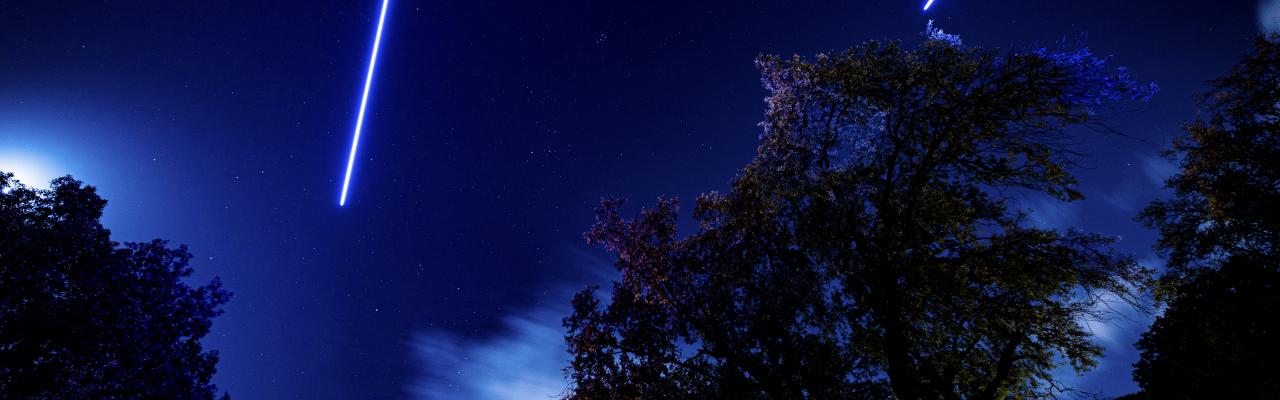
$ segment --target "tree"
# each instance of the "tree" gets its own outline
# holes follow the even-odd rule
[[[1181,171],[1166,182],[1175,197],[1151,203],[1139,219],[1162,234],[1156,248],[1169,259],[1166,273],[1162,276],[1160,298],[1168,302],[1167,310],[1137,344],[1142,353],[1133,377],[1151,398],[1273,398],[1280,390],[1280,324],[1275,317],[1280,311],[1280,208],[1280,121],[1280,44],[1260,38],[1255,43],[1255,54],[1248,55],[1225,77],[1215,80],[1202,102],[1202,118],[1186,126],[1187,135],[1176,141],[1168,156],[1180,162]]]
[[[12,174],[0,173],[0,399],[213,399],[217,390],[210,382],[218,358],[216,351],[205,351],[200,343],[230,295],[216,278],[206,286],[192,287],[183,282],[193,271],[187,266],[191,256],[185,246],[171,247],[163,240],[122,244],[111,241],[109,231],[98,222],[106,203],[93,188],[67,176],[53,180],[51,190],[32,189],[14,181]]]
[[[1077,159],[1064,128],[1098,123],[1096,108],[1118,101],[1144,101],[1153,91],[1084,49],[1040,50],[1004,53],[963,46],[958,38],[930,27],[922,46],[909,50],[894,42],[868,42],[836,55],[818,55],[812,61],[763,56],[756,61],[770,94],[758,154],[732,182],[730,192],[701,195],[692,213],[698,229],[685,237],[677,236],[678,202],[666,198],[629,221],[621,216],[623,200],[604,199],[586,239],[616,254],[620,276],[604,304],[591,287],[574,297],[574,312],[564,320],[572,361],[566,372],[573,382],[568,398],[837,398],[982,399],[1042,397],[1067,390],[1054,381],[1050,370],[1065,363],[1085,370],[1101,352],[1080,321],[1095,316],[1104,297],[1137,301],[1135,289],[1145,274],[1132,260],[1109,250],[1110,238],[1074,231],[1061,232],[1031,227],[1013,203],[1017,193],[1040,192],[1067,201],[1082,198],[1068,169]]]

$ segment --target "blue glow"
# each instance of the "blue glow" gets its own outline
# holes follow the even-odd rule
[[[376,64],[386,13],[388,6],[389,0],[383,0],[380,13],[371,56],[362,95],[355,127],[339,202],[339,206],[344,206],[347,195],[361,133],[368,97]]]
[[[934,2],[934,0],[928,0],[925,4],[923,8],[923,10],[927,11]]]
[[[53,163],[39,156],[37,152],[31,149],[13,150],[0,149],[0,172],[6,172],[14,174],[14,178],[24,184],[34,188],[47,189],[51,180],[65,173],[62,168],[55,167]]]

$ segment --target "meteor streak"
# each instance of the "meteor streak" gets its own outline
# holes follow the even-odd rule
[[[386,13],[388,6],[389,0],[383,0],[379,17],[371,56],[367,72],[351,146],[339,202],[339,206],[345,206],[346,199],[353,169],[365,113],[368,97],[377,59]]]
[[[927,11],[934,2],[936,0],[927,0],[923,8],[924,11]]]

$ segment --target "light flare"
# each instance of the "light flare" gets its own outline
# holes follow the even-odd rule
[[[928,0],[925,4],[923,8],[924,11],[927,11],[931,6],[933,4],[935,0]]]
[[[389,0],[383,0],[379,17],[371,56],[366,76],[349,155],[339,202],[339,206],[344,206],[348,192],[363,123],[369,94],[379,50],[382,33]]]

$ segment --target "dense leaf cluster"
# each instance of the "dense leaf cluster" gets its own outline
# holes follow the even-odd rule
[[[1040,229],[1026,224],[1012,197],[1016,193],[1041,192],[1068,202],[1081,197],[1068,170],[1074,159],[1064,128],[1094,123],[1098,108],[1118,101],[1145,100],[1155,88],[1134,83],[1125,72],[1082,50],[1002,53],[964,46],[938,31],[913,50],[889,42],[868,42],[842,53],[806,59],[763,56],[756,61],[770,94],[757,156],[733,181],[730,192],[701,195],[692,213],[699,229],[683,237],[677,234],[678,203],[664,198],[632,219],[621,217],[622,200],[605,199],[587,239],[616,254],[620,277],[605,304],[591,289],[574,298],[574,313],[565,320],[572,359],[570,398],[794,398],[993,399],[1045,397],[1062,391],[1049,372],[1063,364],[1089,369],[1100,352],[1080,322],[1095,316],[1105,299],[1135,300],[1133,289],[1146,275],[1133,261],[1109,251],[1111,239],[1083,232]]]
[[[121,245],[110,240],[110,232],[98,223],[106,203],[93,188],[67,177],[57,179],[50,190],[32,189],[14,182],[11,174],[0,173],[0,399],[214,399],[217,390],[210,382],[217,360],[216,352],[203,350],[199,340],[208,333],[213,319],[230,296],[217,279],[205,286],[191,287],[182,281],[193,272],[187,265],[191,256],[185,247],[171,248],[162,240]]]
[[[1244,58],[1229,75],[1211,83],[1213,88],[1204,96],[1202,118],[1186,126],[1187,135],[1177,141],[1168,156],[1180,162],[1181,171],[1166,182],[1175,197],[1154,202],[1142,213],[1141,220],[1162,233],[1157,248],[1169,257],[1168,270],[1162,280],[1162,294],[1169,307],[1137,344],[1143,355],[1134,372],[1135,379],[1151,398],[1275,398],[1280,391],[1280,284],[1280,43],[1257,39],[1254,53]]]

